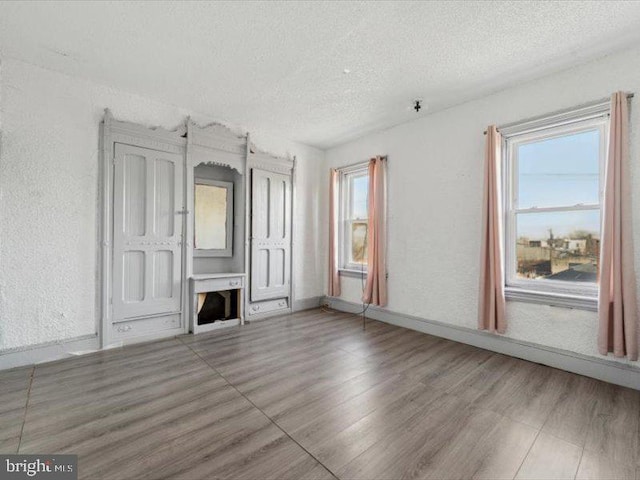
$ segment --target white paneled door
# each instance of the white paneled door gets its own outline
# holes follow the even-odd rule
[[[183,160],[181,155],[123,144],[115,143],[114,198],[113,279],[113,318],[115,322],[126,319],[181,311],[182,246]]]
[[[250,295],[251,301],[256,301],[287,297],[290,293],[291,217],[291,176],[261,170],[253,168],[252,173],[251,232],[251,284]]]

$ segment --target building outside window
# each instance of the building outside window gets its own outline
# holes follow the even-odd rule
[[[601,207],[604,181],[603,174],[607,148],[608,118],[608,105],[602,105],[529,124],[503,129],[504,153],[503,171],[505,200],[505,275],[507,297],[523,293],[541,296],[562,296],[587,299],[593,307],[597,297],[601,222]]]

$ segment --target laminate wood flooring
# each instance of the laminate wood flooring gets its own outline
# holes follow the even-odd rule
[[[332,479],[640,479],[640,392],[371,320],[363,331],[361,318],[341,313],[312,310],[201,335],[183,337],[105,351],[52,363],[0,372],[0,453],[70,453],[79,455],[79,477],[87,479]]]

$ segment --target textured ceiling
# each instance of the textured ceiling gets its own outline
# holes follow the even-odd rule
[[[640,41],[640,2],[588,1],[548,2],[452,2],[140,2],[0,2],[0,54],[153,98],[239,125],[258,128],[318,147],[328,147],[374,130],[388,127],[538,76],[566,68]],[[411,101],[418,96],[430,107],[418,114],[411,110]]]

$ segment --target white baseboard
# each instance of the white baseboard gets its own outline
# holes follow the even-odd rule
[[[312,309],[321,306],[321,301],[325,298],[321,296],[317,296],[296,300],[293,303],[293,312]]]
[[[610,360],[592,357],[572,352],[513,339],[477,330],[456,326],[399,313],[371,305],[367,310],[367,317],[376,320],[414,330],[492,351],[586,376],[611,383],[635,389],[640,390],[640,368]],[[362,311],[362,305],[350,302],[334,297],[326,297],[323,301],[329,304],[330,308],[344,312],[355,313]]]
[[[81,354],[92,352],[100,349],[97,333],[60,341],[6,350],[0,352],[0,370],[30,365],[58,360]]]

